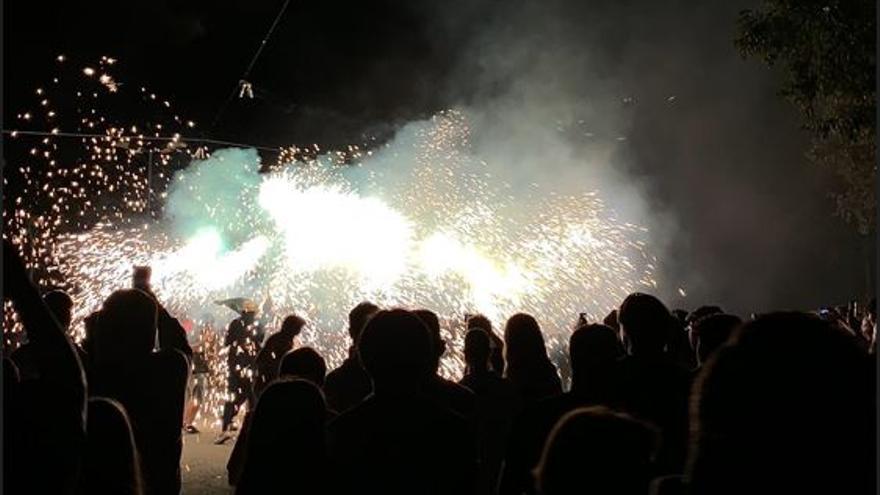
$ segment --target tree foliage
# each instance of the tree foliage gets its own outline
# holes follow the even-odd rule
[[[875,201],[874,192],[876,168],[874,137],[876,129],[875,84],[876,58],[876,5],[874,0],[764,0],[759,8],[742,11],[739,16],[736,46],[743,56],[758,58],[768,65],[780,68],[783,75],[781,94],[801,111],[804,128],[811,133],[812,143],[807,155],[813,162],[831,168],[840,181],[833,191],[838,213],[864,233],[868,233],[874,226]]]

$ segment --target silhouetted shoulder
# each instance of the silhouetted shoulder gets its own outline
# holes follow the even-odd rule
[[[441,405],[453,411],[462,417],[468,419],[472,418],[475,412],[476,402],[476,398],[473,392],[466,387],[438,376],[430,380],[426,386],[426,393],[435,401]]]
[[[290,346],[291,338],[279,332],[268,336],[262,350],[277,353],[279,349],[283,349],[287,350]],[[277,356],[275,357],[279,358],[282,356]]]
[[[331,458],[340,484],[339,494],[381,493],[386,494],[455,494],[466,493],[471,485],[476,467],[476,457],[472,449],[467,420],[426,398],[384,399],[372,396],[330,422],[328,428],[328,438]]]
[[[570,393],[566,393],[561,395],[547,398],[527,406],[514,420],[510,433],[507,447],[506,462],[501,481],[501,493],[506,494],[521,493],[525,491],[531,492],[533,484],[532,470],[539,460],[546,439],[558,420],[568,412],[588,404]]]
[[[343,412],[359,404],[372,390],[372,384],[369,376],[355,358],[347,358],[342,365],[329,373],[325,380],[324,391],[329,408],[338,412]]]

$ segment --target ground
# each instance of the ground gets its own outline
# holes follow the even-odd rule
[[[213,441],[217,434],[218,430],[205,427],[200,434],[190,435],[185,433],[182,460],[182,473],[183,495],[231,495],[234,489],[227,484],[226,464],[235,441],[231,440],[224,445],[214,445]]]

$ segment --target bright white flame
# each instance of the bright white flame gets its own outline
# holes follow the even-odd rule
[[[250,270],[254,268],[269,246],[269,240],[263,236],[258,236],[247,241],[234,251],[224,253],[224,244],[217,230],[213,228],[205,228],[196,233],[182,248],[161,259],[154,262],[157,279],[159,283],[183,272],[191,276],[195,284],[208,291],[218,289],[232,284],[241,278]]]
[[[376,198],[364,198],[335,186],[312,186],[304,188],[291,176],[281,175],[266,180],[261,184],[258,198],[259,204],[272,218],[283,238],[290,269],[296,272],[317,271],[323,269],[344,268],[361,275],[370,284],[378,285],[394,283],[405,270],[412,237],[411,224],[409,220]]]
[[[498,298],[516,300],[528,290],[529,286],[519,266],[510,262],[497,262],[474,247],[465,245],[455,238],[443,233],[435,233],[422,241],[418,253],[418,264],[427,275],[436,277],[449,273],[457,274],[469,285],[474,306],[481,311],[491,314],[496,312]]]

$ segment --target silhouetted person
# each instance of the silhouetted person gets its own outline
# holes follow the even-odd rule
[[[72,298],[65,292],[61,290],[53,290],[46,293],[43,297],[43,299],[47,307],[61,327],[66,332],[68,332],[71,324],[74,304]]]
[[[601,404],[607,402],[612,395],[614,383],[613,377],[618,361],[624,354],[623,348],[614,330],[604,325],[596,324],[581,325],[569,339],[569,353],[572,371],[572,386],[569,392],[540,401],[526,410],[516,420],[509,440],[505,466],[501,484],[501,494],[535,493],[532,472],[538,461],[549,433],[562,416],[579,407]]]
[[[330,481],[328,477],[325,432],[326,406],[320,390],[311,382],[304,380],[281,379],[270,384],[259,398],[254,412],[246,447],[246,453],[242,475],[235,491],[237,495],[288,493],[319,494],[328,492]]]
[[[143,482],[140,470],[140,461],[129,419],[122,405],[111,399],[95,397],[88,400],[88,416],[86,453],[79,480],[78,493],[82,495],[141,495],[144,491]]]
[[[727,341],[736,329],[742,324],[742,320],[738,316],[720,313],[716,313],[705,317],[698,320],[692,325],[691,332],[700,365],[705,364],[709,357]]]
[[[82,461],[85,443],[85,402],[86,388],[85,375],[74,347],[30,280],[15,247],[9,241],[3,240],[3,296],[12,302],[32,349],[38,378],[28,379],[21,377],[11,360],[4,358],[3,423],[4,428],[3,443],[3,473],[4,493],[73,493],[76,487],[78,471]]]
[[[215,346],[217,337],[213,330],[213,322],[205,322],[198,330],[194,330],[189,336],[192,340],[193,353],[191,361],[191,372],[188,384],[187,401],[185,415],[183,423],[185,432],[189,434],[196,434],[200,433],[195,423],[207,393],[211,371],[210,356],[215,356],[218,350]]]
[[[481,314],[476,314],[467,319],[467,330],[478,329],[484,330],[491,339],[491,351],[490,360],[491,370],[500,376],[503,375],[505,365],[504,358],[504,345],[503,341],[493,330],[491,321],[485,316]]]
[[[512,316],[507,322],[504,333],[506,366],[505,375],[516,388],[526,405],[548,397],[562,393],[562,386],[557,370],[548,357],[543,335],[537,322],[531,315],[519,313]]]
[[[221,433],[214,443],[223,444],[231,438],[229,431],[241,405],[249,401],[253,402],[254,364],[262,339],[262,331],[255,318],[256,314],[256,307],[252,304],[246,304],[240,316],[230,323],[225,337],[224,344],[228,349],[227,362],[227,375],[228,392],[231,397],[224,404]]]
[[[602,324],[589,324],[578,328],[569,338],[569,357],[572,368],[572,384],[571,393],[595,402],[603,402],[607,400],[610,389],[609,376],[617,362],[625,355],[624,349],[615,332],[612,328]]]
[[[70,325],[72,320],[73,300],[66,292],[59,290],[53,290],[43,295],[42,299],[51,314],[64,332],[70,339]],[[30,343],[25,343],[13,352],[10,357],[16,365],[22,378],[27,379],[38,378],[39,370],[33,347]],[[86,366],[87,362],[86,355],[82,348],[71,340],[72,345],[77,352],[82,365]]]
[[[277,376],[280,362],[284,355],[294,347],[294,340],[301,332],[306,323],[304,319],[296,315],[289,315],[283,320],[280,330],[268,337],[259,352],[255,360],[254,396],[258,398],[263,389]]]
[[[694,434],[687,472],[691,493],[698,495],[809,493],[876,494],[876,407],[875,370],[854,337],[812,315],[800,313],[776,313],[759,317],[737,332],[729,345],[721,348],[702,371],[695,387],[692,416]]]
[[[434,353],[429,332],[420,319],[408,311],[397,309],[375,313],[363,330],[358,345],[360,358],[373,383],[374,393],[358,405],[331,421],[329,428],[330,452],[334,465],[333,480],[339,484],[337,493],[342,495],[357,494],[465,494],[472,490],[475,459],[467,421],[455,413],[420,394],[419,389],[430,376]]]
[[[181,426],[189,367],[187,358],[178,349],[162,349],[154,352],[157,332],[157,306],[155,300],[137,288],[115,291],[105,301],[100,311],[92,339],[90,395],[113,398],[123,405],[129,418],[142,462],[142,470],[147,494],[175,494],[180,492],[180,459],[182,447]]]
[[[473,420],[476,406],[474,394],[465,387],[442,377],[438,373],[441,359],[446,350],[446,342],[442,339],[439,320],[436,314],[429,310],[421,309],[412,312],[427,326],[431,337],[433,353],[430,366],[431,371],[424,386],[425,394],[469,420]]]
[[[723,314],[724,312],[720,306],[714,305],[704,305],[699,307],[692,312],[687,315],[686,321],[688,325],[692,325],[701,319],[714,314]]]
[[[287,352],[283,357],[279,366],[278,379],[303,379],[309,381],[319,388],[323,386],[326,373],[326,364],[324,359],[313,349],[309,347],[303,347]],[[253,423],[253,412],[248,412],[243,423],[234,447],[227,463],[228,480],[230,485],[237,486],[243,471],[246,454],[246,448]],[[335,412],[327,410],[325,415],[327,421],[336,416]]]
[[[100,312],[100,308],[83,318],[83,323],[85,334],[83,339],[79,344],[88,356],[94,352],[92,345],[94,340],[94,336],[97,330],[98,324],[97,324]],[[92,358],[88,358],[89,364]]]
[[[619,331],[618,313],[617,309],[612,309],[609,313],[603,320],[603,324],[615,330],[615,331]]]
[[[670,333],[676,328],[674,318],[662,302],[654,296],[641,293],[635,293],[628,296],[621,305],[619,312],[620,331],[627,355],[615,366],[612,404],[637,417],[652,422],[662,430],[663,438],[659,461],[662,474],[680,472],[684,456],[687,427],[687,404],[691,379],[689,370],[681,366],[665,352],[669,343]]]
[[[537,492],[541,495],[643,495],[647,493],[652,474],[652,461],[658,443],[657,433],[651,427],[624,414],[613,412],[603,407],[589,407],[575,410],[565,415],[552,430],[535,471],[537,483]]]
[[[193,351],[188,341],[185,330],[178,320],[171,315],[161,303],[152,288],[150,280],[152,273],[151,268],[147,266],[136,267],[133,271],[132,287],[140,290],[146,293],[156,302],[158,314],[157,324],[159,349],[176,349],[185,355],[188,359],[192,359]]]
[[[310,347],[302,347],[295,350],[290,351],[283,357],[279,366],[279,376],[289,378],[299,378],[307,380],[311,382],[321,389],[324,386],[327,368],[326,362],[322,356]]]
[[[519,413],[521,402],[515,388],[507,379],[503,378],[491,368],[492,351],[491,338],[483,328],[473,328],[466,333],[464,353],[467,373],[459,383],[472,391],[476,397],[476,429],[478,433],[478,454],[480,461],[480,469],[477,492],[484,494],[496,493],[507,439],[515,416]]]
[[[325,397],[329,408],[338,412],[343,412],[360,403],[372,390],[372,385],[369,376],[363,368],[358,358],[357,351],[357,344],[360,334],[370,317],[379,310],[378,306],[369,302],[362,302],[350,311],[348,331],[352,342],[349,351],[349,355],[339,367],[328,374],[324,388]]]

